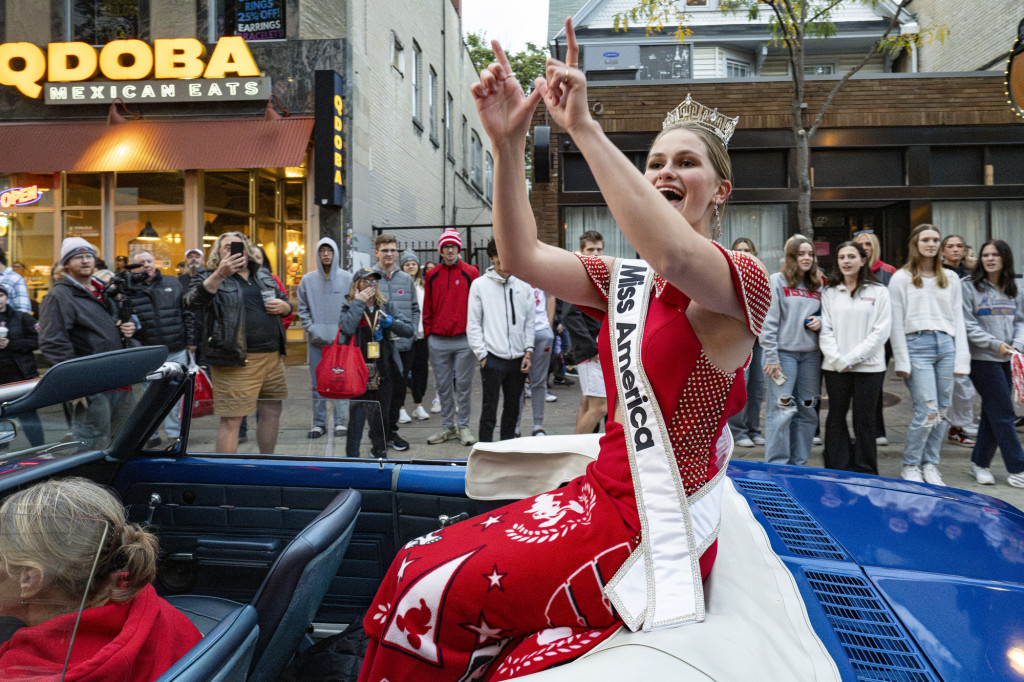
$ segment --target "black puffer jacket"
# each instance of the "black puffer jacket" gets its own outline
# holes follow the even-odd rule
[[[38,327],[35,319],[27,313],[21,312],[8,305],[5,311],[0,312],[0,321],[7,327],[9,343],[5,349],[0,350],[0,379],[3,383],[35,378],[38,374],[33,351],[39,348]]]
[[[182,285],[177,277],[165,277],[158,270],[152,282],[139,286],[137,291],[131,298],[133,312],[138,316],[141,326],[135,335],[143,345],[165,345],[171,353],[182,351],[187,346],[195,345],[195,336],[194,313],[184,308]]]
[[[50,291],[43,299],[40,309],[39,336],[40,349],[52,364],[66,360],[124,348],[122,337],[109,307],[76,283],[65,277],[56,281]],[[129,345],[137,345],[134,339]]]
[[[244,296],[241,277],[233,276],[223,281],[215,294],[210,294],[203,285],[203,280],[195,278],[184,298],[186,308],[202,316],[204,328],[203,344],[209,365],[228,366],[244,366],[247,352]],[[286,298],[269,272],[258,268],[250,260],[249,267],[250,276],[259,286],[261,291],[273,291],[276,297],[287,302]],[[285,353],[285,330],[280,316],[270,318],[276,326],[279,340],[279,352]]]

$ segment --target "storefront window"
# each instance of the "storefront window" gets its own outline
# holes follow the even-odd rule
[[[118,173],[116,177],[115,204],[120,205],[182,205],[184,201],[184,172],[170,172],[168,173]]]
[[[87,240],[98,248],[100,248],[102,233],[102,210],[70,209],[64,211],[63,237],[80,237]],[[104,255],[101,251],[100,255],[102,259]]]
[[[73,39],[86,42],[93,45],[102,45],[114,40],[143,38],[148,29],[143,17],[148,17],[148,0],[70,0],[71,19]],[[141,12],[143,6],[147,9]]]
[[[5,176],[0,176],[0,211],[23,209],[29,207],[33,209],[53,208],[55,199],[54,190],[60,186],[60,174],[13,174]]]
[[[257,212],[258,219],[265,219],[276,220],[278,216],[276,208],[277,204],[277,181],[273,178],[266,177],[261,175],[258,179]]]
[[[0,241],[8,250],[9,264],[14,268],[16,263],[24,264],[24,270],[18,269],[26,280],[30,295],[35,301],[39,301],[49,288],[54,256],[54,212],[15,212],[0,215],[0,227],[6,233]]]
[[[102,175],[98,173],[66,173],[65,178],[64,206],[94,206],[98,207],[102,205]]]
[[[247,214],[249,213],[250,174],[245,171],[220,171],[205,173],[205,205],[208,210],[221,209]]]
[[[177,264],[183,261],[185,248],[182,231],[182,211],[128,211],[118,210],[115,217],[115,247],[116,255],[125,255],[131,262],[138,251],[148,251],[154,255],[157,267],[166,275],[177,275]]]
[[[304,218],[304,201],[305,180],[286,180],[284,192],[285,220],[290,221],[302,221]]]

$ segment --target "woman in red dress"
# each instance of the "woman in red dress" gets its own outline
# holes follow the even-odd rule
[[[526,97],[498,43],[493,43],[497,61],[485,70],[472,92],[495,155],[494,233],[502,260],[516,276],[606,321],[598,343],[608,395],[616,398],[597,459],[582,476],[566,486],[410,541],[400,550],[363,623],[370,642],[359,680],[503,680],[543,670],[579,656],[621,627],[653,629],[704,619],[702,581],[711,569],[717,549],[716,493],[732,443],[725,420],[745,404],[743,369],[770,302],[767,273],[755,257],[725,250],[708,237],[731,190],[731,170],[725,144],[736,122],[687,99],[671,116],[651,148],[643,175],[608,139],[589,113],[584,74],[576,68],[578,50],[569,21],[567,63],[548,59],[546,75]],[[550,115],[581,149],[620,229],[646,262],[579,256],[540,242],[525,183],[524,146],[533,112],[542,96]],[[654,584],[644,584],[645,565]]]

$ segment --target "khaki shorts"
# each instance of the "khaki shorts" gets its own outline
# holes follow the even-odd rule
[[[215,414],[222,417],[240,417],[252,413],[257,405],[257,399],[280,400],[288,397],[283,357],[279,352],[248,354],[245,367],[211,365],[211,378],[213,393]]]

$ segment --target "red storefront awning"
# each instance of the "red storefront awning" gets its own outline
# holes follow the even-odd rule
[[[130,172],[236,168],[289,167],[301,165],[313,128],[313,117],[290,117],[271,121],[261,117],[252,119],[184,120],[131,120],[116,125],[101,121],[21,123],[0,125],[0,173],[101,172],[113,171]]]

